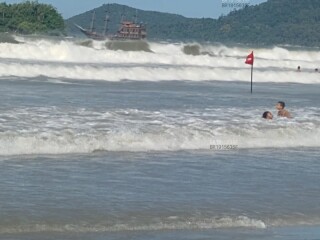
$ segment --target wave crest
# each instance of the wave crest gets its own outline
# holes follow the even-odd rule
[[[250,50],[246,48],[209,44],[205,45],[176,43],[150,43],[144,42],[140,43],[116,42],[99,43],[90,41],[86,42],[81,46],[77,42],[63,41],[33,40],[18,45],[7,43],[0,44],[0,56],[3,60],[0,65],[2,77],[14,76],[21,77],[34,77],[43,75],[52,78],[63,78],[77,80],[77,79],[114,81],[129,80],[147,81],[180,80],[200,81],[209,80],[232,81],[248,81],[250,71],[243,61]],[[279,47],[268,49],[255,49],[256,60],[255,65],[255,82],[285,82],[308,83],[320,83],[319,76],[314,71],[320,64],[320,58],[319,51],[301,50],[290,50]],[[296,69],[300,64],[302,71],[297,74]],[[118,51],[108,50],[113,49]]]
[[[154,223],[118,223],[106,225],[102,223],[93,225],[87,224],[67,224],[63,225],[55,224],[51,225],[43,224],[25,225],[13,227],[0,227],[0,233],[4,234],[27,233],[54,232],[62,233],[63,232],[75,233],[106,232],[138,231],[143,231],[178,230],[201,229],[240,228],[250,228],[265,229],[266,227],[265,223],[260,220],[251,219],[244,216],[240,216],[235,218],[228,217],[207,219],[197,219],[193,218],[185,220],[174,219],[176,220],[168,219],[160,221],[156,219],[153,220]]]

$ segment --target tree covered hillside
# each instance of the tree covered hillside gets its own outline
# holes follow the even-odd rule
[[[217,34],[213,38],[218,41],[235,41],[245,43],[284,44],[294,44],[312,46],[319,46],[320,34],[320,0],[269,0],[269,1],[256,6],[252,6],[236,11],[232,12],[227,16],[219,18],[213,28]]]
[[[41,4],[36,1],[27,1],[17,4],[12,4],[0,3],[0,32],[16,32],[24,34],[41,33],[58,33],[64,31],[64,21],[62,17],[53,6],[46,4]]]
[[[320,34],[320,0],[270,0],[259,5],[249,6],[232,12],[226,16],[223,16],[218,19],[202,18],[198,19],[194,18],[187,18],[180,15],[148,11],[138,10],[138,20],[147,24],[148,39],[173,40],[185,41],[189,40],[221,42],[226,43],[238,43],[264,45],[284,44],[288,44],[310,46],[319,46]],[[136,13],[136,9],[129,7],[116,4],[110,4],[94,9],[96,12],[96,31],[102,32],[106,12],[109,8],[109,15],[111,20],[109,32],[113,33],[117,31],[122,14],[126,15],[124,19],[133,20]],[[93,10],[89,11],[66,20],[67,29],[70,35],[81,35],[80,31],[73,24],[78,24],[84,27],[88,28],[90,24]]]
[[[147,24],[148,39],[182,39],[194,36],[185,28],[185,24],[189,28],[195,25],[192,23],[201,22],[201,19],[192,19],[181,16],[181,15],[149,11],[138,10],[127,6],[116,4],[106,4],[104,5],[68,19],[66,21],[67,30],[70,35],[77,35],[81,36],[81,32],[74,26],[77,24],[85,28],[89,28],[94,10],[96,14],[95,31],[102,33],[105,23],[106,11],[107,11],[110,19],[109,28],[109,33],[115,33],[118,29],[122,18],[126,20],[133,20],[137,14],[138,21]],[[210,19],[210,24],[215,20]],[[211,24],[206,25],[210,28]]]

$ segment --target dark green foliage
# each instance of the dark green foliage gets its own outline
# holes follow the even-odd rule
[[[58,32],[62,33],[64,30],[64,21],[62,17],[53,6],[46,4],[41,4],[36,1],[27,1],[17,4],[12,4],[0,3],[0,31],[15,32],[24,34],[43,33],[54,33]]]
[[[221,40],[245,43],[264,44],[272,45],[273,44],[289,44],[311,46],[319,46],[320,41],[320,14],[320,0],[269,0],[268,2],[255,6],[251,6],[237,11],[231,12],[228,16],[220,18],[214,26],[214,29],[217,34],[216,40],[221,41]],[[221,28],[225,27],[229,25],[229,31],[223,31]]]
[[[234,11],[227,15],[216,20],[208,18],[194,19],[172,14],[138,10],[139,20],[147,23],[148,39],[173,40],[180,40],[184,41],[188,40],[222,42],[225,43],[239,43],[261,45],[288,44],[311,46],[319,46],[320,32],[320,0],[270,0],[257,6],[248,6],[240,10]],[[116,4],[110,4],[110,28],[109,32],[116,32],[119,26],[121,15],[124,11],[127,20],[133,20],[136,10],[132,8]],[[89,27],[92,15],[92,10],[66,20],[68,32],[73,35],[82,35],[74,26],[75,23],[87,28]],[[96,9],[96,31],[102,32],[107,6],[106,4],[101,7]]]

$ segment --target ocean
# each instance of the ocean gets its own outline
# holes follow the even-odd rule
[[[242,45],[228,46],[210,43],[188,43],[156,42],[137,44],[123,43],[110,49],[110,43],[92,42],[70,39],[47,39],[15,37],[21,44],[6,42],[0,44],[0,239],[69,239],[114,239],[165,240],[245,239],[310,240],[320,239],[320,161],[319,157],[320,135],[320,74],[314,70],[320,67],[320,50],[286,46],[252,49]],[[246,57],[254,49],[255,56],[253,94],[250,94],[250,66],[243,63]],[[277,118],[275,103],[283,100],[294,118],[290,119]],[[261,118],[263,111],[271,111],[275,116],[273,120],[265,120]],[[301,73],[295,70],[301,65]]]

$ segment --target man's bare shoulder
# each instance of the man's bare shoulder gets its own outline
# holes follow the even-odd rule
[[[288,111],[284,109],[278,112],[278,116],[282,117],[291,118],[292,118],[292,117],[289,111]]]

